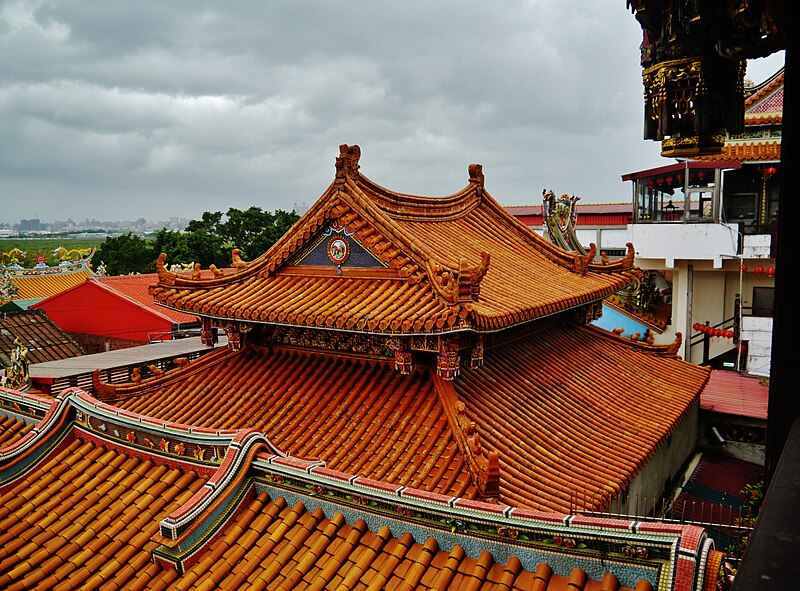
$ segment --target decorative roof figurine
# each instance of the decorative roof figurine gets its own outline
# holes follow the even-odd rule
[[[15,340],[15,345],[10,356],[11,362],[11,366],[5,369],[5,374],[0,379],[0,386],[22,391],[27,390],[30,386],[29,364],[27,359],[28,350],[18,337]]]

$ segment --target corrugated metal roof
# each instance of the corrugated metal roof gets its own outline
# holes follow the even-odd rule
[[[672,506],[671,516],[685,522],[725,524],[733,525],[740,514],[745,515],[744,500],[740,491],[748,484],[756,483],[764,478],[764,470],[762,466],[716,452],[706,452],[702,456],[685,486]],[[710,528],[718,548],[723,548],[733,541],[732,531],[728,528]]]
[[[713,370],[708,383],[701,394],[701,409],[733,415],[762,419],[767,419],[768,393],[768,385],[760,378],[732,371],[718,370]]]
[[[578,215],[632,213],[632,204],[629,200],[625,202],[605,203],[582,203],[577,206]],[[515,216],[534,215],[542,216],[541,205],[521,205],[519,206],[505,206],[505,209],[511,214]]]

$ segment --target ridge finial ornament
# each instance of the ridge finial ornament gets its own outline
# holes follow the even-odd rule
[[[248,266],[248,262],[243,260],[241,257],[241,251],[238,247],[231,250],[232,260],[232,267],[238,271],[236,272],[243,271]]]
[[[160,253],[157,258],[156,265],[160,283],[167,285],[173,285],[176,278],[176,274],[167,270],[165,263],[167,256],[165,253]]]
[[[582,275],[587,273],[589,264],[593,262],[597,251],[596,244],[594,243],[590,243],[590,249],[583,255],[575,255],[573,262],[573,271]]]
[[[484,182],[485,178],[483,173],[481,164],[470,164],[468,168],[469,176],[469,183],[477,185],[477,191],[480,195],[484,188]]]
[[[675,332],[675,339],[666,349],[666,354],[672,356],[677,356],[683,341],[683,337],[681,332]]]
[[[635,249],[634,245],[630,242],[626,243],[627,251],[625,256],[621,259],[622,267],[623,269],[627,270],[632,268],[634,264],[635,254]]]
[[[347,176],[354,177],[358,176],[359,162],[361,154],[361,148],[357,145],[350,146],[346,144],[339,145],[340,153],[336,160],[336,179],[343,179]]]

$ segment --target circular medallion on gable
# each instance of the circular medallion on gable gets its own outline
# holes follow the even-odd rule
[[[328,243],[327,252],[330,259],[334,264],[339,265],[343,264],[348,258],[350,253],[349,244],[343,237],[333,237]]]

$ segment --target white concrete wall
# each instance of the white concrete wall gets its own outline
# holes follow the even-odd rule
[[[627,500],[619,512],[633,514],[636,510],[636,501],[638,496],[640,515],[646,497],[649,506],[664,493],[664,486],[666,479],[670,477],[674,486],[681,475],[683,466],[697,447],[698,427],[698,403],[694,402],[683,421],[673,433],[669,444],[665,443],[658,449],[653,457],[629,485],[627,491]],[[611,505],[612,509],[616,511],[617,503],[614,499]]]
[[[759,234],[757,235],[745,235],[743,238],[743,244],[742,255],[745,259],[758,258],[770,258],[771,236],[768,234]]]
[[[693,281],[694,285],[692,307],[692,316],[690,326],[696,323],[703,324],[707,321],[713,326],[731,317],[735,293],[727,293],[726,273],[719,271],[695,271]],[[733,348],[733,340],[722,337],[711,337],[709,344],[709,360]],[[703,362],[703,345],[698,344],[692,348],[690,361],[698,364]],[[731,309],[731,315],[725,316],[727,307]]]
[[[630,239],[628,230],[625,228],[616,228],[608,229],[604,228],[600,230],[601,240],[603,248],[609,248],[624,249],[627,243]]]
[[[666,268],[672,268],[676,260],[680,259],[697,261],[702,260],[711,260],[715,268],[721,268],[723,259],[736,256],[738,247],[738,226],[730,224],[692,223],[663,223],[661,224],[631,224],[627,226],[630,241],[634,244],[637,257],[651,259],[664,259]]]
[[[744,316],[742,322],[741,339],[749,342],[746,372],[760,376],[769,376],[770,370],[773,318],[767,317]]]

